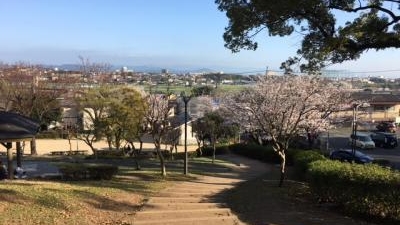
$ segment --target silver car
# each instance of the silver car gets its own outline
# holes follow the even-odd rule
[[[349,145],[352,146],[354,142],[356,148],[357,147],[363,149],[373,149],[375,148],[375,144],[373,140],[371,139],[370,135],[366,134],[357,133],[354,137],[354,135],[351,135],[349,138]]]

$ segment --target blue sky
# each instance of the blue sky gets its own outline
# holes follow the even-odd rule
[[[224,47],[222,36],[228,21],[224,14],[218,11],[213,0],[74,0],[22,0],[14,1],[0,0],[0,19],[3,30],[0,36],[0,61],[11,63],[18,61],[45,64],[56,64],[79,63],[78,55],[87,58],[94,62],[104,62],[112,64],[138,66],[146,65],[167,68],[208,68],[218,70],[241,72],[256,70],[264,70],[267,66],[271,70],[279,70],[280,63],[289,57],[294,55],[300,42],[300,36],[284,38],[269,37],[264,33],[258,36],[259,47],[257,51],[243,51],[234,54]],[[400,65],[398,61],[400,57],[400,50],[392,49],[380,52],[370,51],[359,60],[331,67],[333,69],[341,69],[356,72],[381,71],[396,70],[396,72],[380,72],[375,74],[385,76],[395,76],[400,73]]]

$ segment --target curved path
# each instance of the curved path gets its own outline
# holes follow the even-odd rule
[[[173,186],[166,189],[149,199],[144,205],[143,209],[136,213],[132,222],[136,225],[144,224],[183,225],[197,225],[204,224],[211,225],[215,224],[222,225],[244,224],[225,204],[220,202],[219,194],[226,190],[234,187],[239,182],[259,176],[268,171],[269,165],[253,160],[234,155],[227,155],[225,156],[219,156],[219,159],[224,159],[234,163],[227,165],[230,169],[223,173],[217,173],[210,176],[206,175],[198,176],[198,179],[191,181],[180,182]]]

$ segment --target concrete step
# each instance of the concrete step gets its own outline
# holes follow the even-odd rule
[[[235,187],[232,185],[203,185],[201,186],[191,185],[183,184],[185,185],[181,185],[174,187],[170,187],[164,190],[167,191],[180,191],[195,192],[199,192],[211,190],[220,190],[229,189]]]
[[[142,211],[161,210],[180,210],[199,209],[204,209],[221,208],[225,206],[227,204],[221,203],[147,203],[142,209]]]
[[[208,186],[212,185],[215,186],[231,186],[236,183],[240,182],[242,182],[238,180],[234,181],[221,180],[213,179],[206,179],[204,180],[188,181],[180,183],[179,186],[186,186],[184,185],[191,186],[197,186],[195,187]]]
[[[211,199],[200,197],[151,197],[147,203],[204,203],[202,202],[208,203],[212,202]]]
[[[173,191],[175,192],[164,192],[164,191],[157,194],[157,197],[178,197],[176,198],[183,197],[202,197],[211,196],[216,194],[219,193],[215,191],[199,192],[187,192],[183,191],[179,192]]]
[[[135,225],[205,225],[203,224],[210,225],[244,225],[246,224],[242,222],[235,216],[221,216],[219,217],[211,217],[191,218],[169,219],[158,220],[154,220],[140,221],[134,220],[133,223]]]
[[[178,210],[164,210],[142,211],[137,211],[134,217],[135,221],[142,221],[157,220],[180,219],[198,218],[207,217],[233,216],[229,208],[215,208],[211,209],[200,209]]]

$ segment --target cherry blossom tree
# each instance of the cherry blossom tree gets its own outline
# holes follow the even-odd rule
[[[148,130],[153,140],[156,150],[158,156],[160,160],[160,167],[162,176],[166,176],[166,170],[165,159],[161,151],[161,145],[165,139],[165,137],[170,129],[170,114],[172,106],[169,102],[168,96],[151,94],[147,97],[148,111],[145,117],[147,125]]]
[[[233,95],[226,99],[224,106],[232,111],[232,117],[236,118],[237,122],[245,127],[251,126],[254,130],[260,130],[271,138],[271,142],[274,150],[281,158],[280,170],[281,174],[279,184],[281,187],[285,178],[286,152],[292,139],[306,129],[311,129],[317,131],[326,129],[329,125],[328,120],[329,115],[333,112],[340,109],[340,105],[347,103],[347,98],[348,94],[341,87],[316,76],[304,76],[286,75],[284,76],[268,76],[258,82],[255,87]]]

